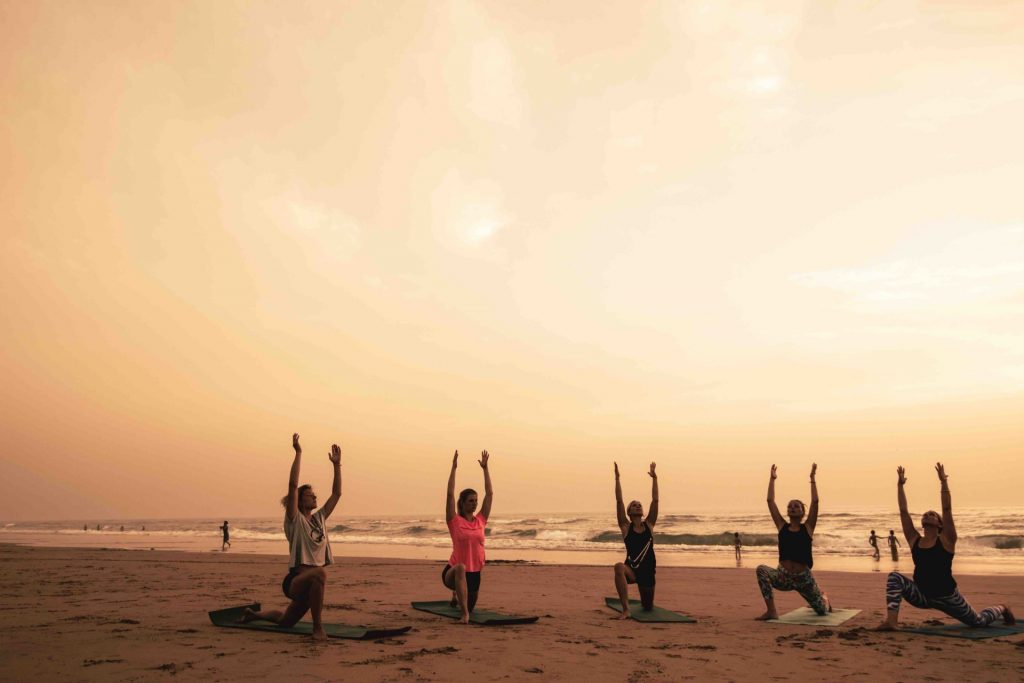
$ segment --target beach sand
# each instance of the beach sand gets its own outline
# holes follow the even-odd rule
[[[206,611],[252,602],[284,607],[279,585],[286,570],[284,557],[222,553],[48,548],[0,545],[0,607],[7,625],[0,657],[0,681],[162,680],[531,681],[537,680],[640,681],[696,680],[1019,681],[1024,677],[1024,636],[973,641],[899,633],[883,635],[866,631],[882,618],[884,574],[822,572],[816,575],[836,606],[865,610],[843,626],[825,629],[760,623],[751,619],[764,610],[751,568],[658,568],[657,604],[697,617],[697,624],[648,624],[616,621],[602,599],[614,594],[611,567],[490,564],[483,574],[480,608],[542,617],[533,625],[506,627],[465,626],[410,608],[410,601],[446,599],[439,577],[442,561],[339,557],[329,571],[324,621],[383,626],[411,625],[413,630],[398,638],[376,641],[333,640],[321,645],[303,637],[213,627]],[[962,591],[977,609],[1005,600],[1024,613],[1024,581],[1019,577],[957,576]],[[903,623],[920,623],[943,615],[904,607]],[[795,593],[777,594],[779,609],[784,612],[804,605]]]

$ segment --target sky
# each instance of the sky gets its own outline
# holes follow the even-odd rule
[[[441,513],[452,451],[460,448],[459,486],[483,486],[475,454],[491,451],[496,512],[613,510],[612,461],[621,464],[626,498],[648,497],[647,463],[657,460],[663,511],[760,509],[771,463],[779,463],[779,498],[806,497],[810,462],[818,462],[823,513],[847,506],[895,506],[895,466],[907,466],[912,508],[938,506],[937,459],[947,464],[955,505],[1017,505],[1024,476],[1024,205],[1019,197],[1024,168],[1024,4],[1003,2],[775,3],[659,2],[432,2],[7,2],[0,10],[0,520],[275,516],[287,483],[293,431],[306,444],[302,476],[325,496],[330,485],[329,445],[343,446],[343,514]]]

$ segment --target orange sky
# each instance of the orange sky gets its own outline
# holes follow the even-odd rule
[[[440,511],[451,450],[466,453],[461,482],[481,483],[468,455],[487,447],[493,454],[497,511],[612,510],[611,460],[622,464],[627,497],[647,496],[646,462],[658,459],[664,510],[759,508],[771,462],[780,463],[780,496],[806,495],[806,470],[816,458],[825,506],[895,505],[893,468],[901,461],[910,471],[913,498],[938,495],[931,462],[945,460],[959,505],[1017,505],[1024,472],[1024,206],[1019,197],[1024,168],[1023,5],[989,2],[833,6],[808,0],[750,9],[721,3],[582,3],[423,2],[419,3],[5,3],[0,6],[0,374],[0,519],[272,515],[287,479],[290,432],[301,431],[308,450],[304,479],[328,489],[330,441],[344,445],[345,511],[363,514]]]

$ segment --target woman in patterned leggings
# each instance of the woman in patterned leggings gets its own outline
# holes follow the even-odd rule
[[[999,605],[976,612],[959,592],[951,571],[957,537],[951,507],[951,496],[943,464],[937,463],[936,469],[941,485],[942,515],[930,510],[922,515],[923,536],[914,526],[908,510],[904,485],[906,480],[904,467],[898,467],[898,500],[902,527],[907,542],[910,546],[915,567],[913,580],[896,572],[889,573],[886,589],[887,617],[876,630],[897,630],[900,605],[904,599],[913,606],[924,609],[937,609],[970,626],[986,627],[1001,616],[1005,624],[1015,624],[1015,617],[1007,605]]]
[[[779,533],[779,564],[776,570],[764,564],[757,567],[756,574],[760,590],[766,605],[766,612],[755,619],[762,620],[778,619],[778,615],[773,596],[773,589],[784,591],[797,591],[817,614],[822,615],[832,611],[828,598],[820,590],[811,572],[813,564],[812,541],[817,519],[819,503],[815,477],[817,464],[813,464],[810,475],[811,493],[811,503],[806,522],[802,523],[805,512],[804,502],[794,499],[787,504],[788,523],[782,516],[775,502],[776,465],[772,464],[767,500],[770,513]]]

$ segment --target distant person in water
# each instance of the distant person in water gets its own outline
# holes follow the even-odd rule
[[[88,531],[88,527],[87,525],[83,525],[83,529],[84,531]]]
[[[739,532],[734,532],[734,546],[735,558],[738,563],[741,561],[742,548],[741,540]]]
[[[488,465],[489,453],[484,449],[478,462],[483,471],[485,494],[479,513],[475,514],[478,502],[477,491],[468,488],[461,491],[457,500],[455,494],[456,471],[458,464],[458,451],[456,450],[453,459],[447,487],[446,504],[446,519],[452,542],[453,550],[448,562],[441,571],[441,578],[444,586],[453,591],[452,603],[461,609],[461,623],[467,624],[477,601],[481,580],[481,574],[485,561],[485,529],[491,513],[493,490]]]
[[[659,504],[658,482],[656,471],[656,463],[652,462],[648,473],[652,480],[652,492],[648,515],[644,518],[642,504],[637,500],[633,500],[624,508],[618,466],[614,464],[617,521],[626,547],[626,560],[614,565],[614,577],[616,589],[622,605],[621,619],[631,618],[628,595],[628,584],[635,583],[638,587],[643,610],[649,611],[653,608],[655,591],[656,558],[654,549],[653,530],[658,518]]]
[[[321,620],[326,581],[325,566],[332,564],[333,560],[326,523],[341,497],[341,473],[340,469],[341,451],[337,444],[332,445],[328,457],[333,467],[333,483],[331,497],[317,510],[317,498],[309,484],[298,486],[302,452],[298,434],[293,434],[293,448],[295,453],[288,481],[288,493],[281,501],[285,508],[284,532],[289,543],[289,571],[282,583],[282,592],[291,601],[285,611],[275,610],[254,611],[246,609],[240,621],[246,623],[255,620],[267,620],[285,628],[293,626],[310,610],[312,616],[313,626],[312,637],[317,640],[327,639]]]
[[[926,511],[921,518],[923,535],[914,526],[908,508],[904,486],[906,482],[905,469],[901,466],[897,468],[898,480],[898,501],[903,532],[910,547],[915,568],[913,580],[895,571],[888,575],[886,590],[887,617],[876,630],[897,630],[900,605],[904,599],[913,606],[924,609],[936,609],[970,626],[985,627],[1001,617],[1005,624],[1015,624],[1015,618],[1009,606],[1004,604],[986,608],[978,614],[959,592],[951,570],[957,540],[947,476],[941,463],[937,463],[935,467],[940,482],[941,516],[933,510]]]
[[[869,539],[869,545],[871,545],[873,549],[873,559],[880,560],[880,552],[878,542],[878,538],[876,534],[875,530],[871,530],[871,533]]]
[[[892,561],[899,561],[899,556],[898,549],[901,545],[895,535],[894,530],[890,530],[890,534],[887,540],[891,551]]]
[[[225,520],[220,528],[222,531],[223,536],[222,545],[222,551],[226,550],[226,548],[231,546],[230,539],[229,528],[229,524],[227,520]]]
[[[810,476],[811,494],[811,504],[804,524],[805,507],[802,501],[794,499],[787,504],[788,523],[782,516],[775,502],[775,480],[777,476],[776,465],[772,464],[767,499],[772,519],[778,529],[779,549],[779,564],[777,570],[765,565],[757,566],[756,573],[759,587],[766,606],[766,612],[759,616],[758,620],[778,619],[778,613],[774,602],[772,588],[784,591],[796,590],[817,614],[823,615],[833,610],[827,597],[819,588],[811,572],[813,566],[812,543],[818,515],[819,501],[816,485],[816,464],[812,464]]]

